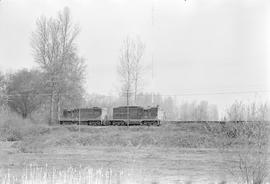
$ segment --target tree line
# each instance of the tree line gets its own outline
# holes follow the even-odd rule
[[[159,106],[159,108],[165,112],[165,119],[168,120],[193,121],[215,121],[219,120],[232,121],[270,121],[270,109],[268,103],[254,103],[256,102],[249,103],[245,103],[240,101],[236,101],[226,108],[224,113],[221,115],[217,106],[208,102],[204,100],[200,101],[186,101],[179,103],[177,101],[174,97],[170,96],[162,96],[161,94],[141,93],[143,92],[137,94],[137,105],[145,107],[154,106]],[[121,105],[125,105],[126,101],[125,96],[113,97],[115,96],[106,96],[97,94],[93,94],[87,96],[86,106],[98,106],[107,108],[110,113],[113,107]]]

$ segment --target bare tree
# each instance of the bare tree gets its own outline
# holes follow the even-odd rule
[[[235,101],[227,110],[227,119],[231,121],[265,121],[270,119],[269,115],[269,111],[268,104],[266,103],[261,104],[257,104],[254,102],[249,104],[245,104],[242,102]]]
[[[227,119],[230,121],[241,121],[245,120],[245,105],[241,102],[235,101],[227,110]]]
[[[126,97],[126,105],[128,106],[130,103],[130,99],[132,92],[132,86],[133,82],[132,77],[134,76],[133,72],[134,74],[134,45],[133,41],[129,38],[128,37],[123,41],[123,45],[121,49],[120,58],[120,63],[118,66],[118,73],[120,77],[122,84],[122,91],[123,93]]]
[[[254,103],[250,106],[252,109],[251,113],[246,117],[248,117],[247,121],[253,121],[249,122],[240,123],[239,125],[235,124],[237,135],[234,141],[238,142],[242,141],[241,150],[238,154],[238,159],[236,163],[237,172],[240,178],[243,183],[252,184],[263,184],[268,176],[269,170],[269,162],[268,158],[269,152],[268,153],[269,147],[269,122],[265,121],[265,117],[260,115],[264,114],[265,109],[254,105]],[[246,107],[247,109],[250,107]]]
[[[59,13],[57,18],[53,19],[54,18],[47,19],[46,17],[42,17],[37,20],[37,27],[36,31],[32,35],[32,46],[34,53],[35,60],[39,65],[44,72],[46,76],[46,85],[48,92],[50,95],[50,118],[49,123],[54,122],[60,111],[61,99],[66,96],[70,96],[71,89],[77,91],[82,89],[81,84],[83,77],[84,66],[83,65],[83,61],[77,54],[77,47],[75,43],[75,40],[79,32],[78,26],[73,25],[71,20],[69,8],[65,8],[62,12]]]
[[[120,58],[120,63],[118,66],[118,73],[121,79],[122,85],[122,90],[126,97],[126,104],[129,105],[130,103],[130,99],[132,94],[134,94],[134,101],[136,104],[138,89],[138,87],[142,79],[142,77],[143,67],[141,62],[144,51],[145,46],[139,38],[135,40],[128,37],[123,41],[123,45],[121,49]]]
[[[269,159],[268,161],[269,153],[269,108],[267,104],[268,103],[260,104],[253,103],[249,104],[245,104],[237,101],[229,108],[227,116],[229,120],[234,121],[241,121],[239,122],[227,122],[223,125],[216,126],[212,124],[210,130],[214,138],[219,139],[221,147],[220,146],[220,151],[226,162],[228,161],[227,155],[228,157],[227,151],[232,151],[230,150],[235,149],[237,156],[234,161],[228,165],[224,164],[225,169],[228,169],[232,175],[241,183],[252,184],[264,184],[269,174]]]
[[[216,121],[219,120],[219,115],[217,105],[211,104],[210,104],[208,108],[208,117],[209,119],[208,120]]]
[[[218,119],[218,110],[216,105],[212,104],[210,104],[206,101],[201,101],[197,104],[194,100],[192,103],[185,102],[180,105],[179,114],[180,112],[180,120],[193,121],[217,121]]]
[[[142,63],[141,63],[145,48],[145,46],[143,42],[141,41],[139,37],[138,37],[136,41],[134,43],[134,70],[133,74],[134,86],[134,99],[135,105],[137,102],[137,96],[139,88],[140,85],[142,81],[143,67]]]
[[[197,105],[196,112],[196,120],[199,121],[207,121],[209,119],[208,108],[209,108],[208,106],[208,102],[206,101],[202,101]]]

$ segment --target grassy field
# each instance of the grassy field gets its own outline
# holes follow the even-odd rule
[[[67,180],[71,183],[100,183],[135,184],[147,183],[151,184],[156,183],[162,184],[170,183],[175,184],[192,182],[193,183],[208,183],[211,181],[218,183],[231,180],[230,176],[222,166],[224,162],[216,149],[212,149],[184,148],[180,149],[172,148],[139,148],[131,147],[125,148],[117,146],[113,147],[96,147],[92,146],[88,147],[78,146],[63,146],[56,148],[52,148],[48,149],[42,153],[23,153],[19,152],[12,146],[6,145],[6,153],[2,154],[0,164],[3,179],[13,181],[17,180],[19,181],[24,180],[24,183],[62,183],[59,181]],[[228,164],[234,160],[227,160]],[[66,179],[68,175],[71,179]],[[233,157],[227,156],[231,159]],[[10,182],[3,183],[10,184]]]
[[[17,145],[22,152],[42,152],[45,148],[45,150],[50,147],[71,146],[109,146],[132,147],[140,148],[141,147],[182,148],[216,148],[230,143],[220,141],[224,132],[223,128],[227,128],[222,125],[216,124],[212,125],[213,131],[210,133],[205,124],[197,123],[183,123],[179,124],[167,122],[163,124],[159,127],[153,126],[148,127],[144,126],[128,127],[120,127],[116,126],[102,127],[80,126],[75,125],[71,126],[47,126],[35,125],[25,120],[15,124],[13,121],[8,121],[0,126],[0,140],[5,141],[18,141]],[[241,142],[234,142],[234,145],[241,144]]]
[[[192,123],[164,123],[159,127],[114,127],[64,126],[48,126],[33,123],[29,120],[22,120],[15,117],[13,118],[0,121],[0,184],[23,183],[27,184],[34,183],[72,183],[116,183],[114,184],[147,183],[151,184],[158,183],[187,183],[191,181],[194,183],[221,183],[225,181],[229,182],[233,180],[237,180],[237,177],[233,178],[230,172],[235,170],[234,164],[239,154],[239,148],[244,143],[244,138],[234,138],[235,128],[229,125]],[[220,153],[220,149],[226,148],[222,156]],[[253,145],[255,140],[250,139],[250,143]]]
[[[194,124],[195,125],[186,125],[182,126],[172,125],[166,125],[159,127],[95,127],[81,126],[80,128],[77,126],[55,127],[51,127],[47,129],[39,129],[33,131],[41,131],[39,136],[35,136],[36,133],[32,133],[34,136],[25,136],[19,146],[22,152],[39,152],[48,147],[73,146],[107,146],[134,147],[138,148],[143,147],[160,147],[165,148],[169,147],[188,148],[198,148],[202,147],[205,148],[216,147],[217,142],[207,133],[203,126]]]

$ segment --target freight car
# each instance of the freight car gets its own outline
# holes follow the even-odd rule
[[[62,115],[59,121],[60,124],[77,124],[86,125],[99,126],[104,125],[104,124],[107,119],[107,111],[105,108],[93,107],[91,108],[80,108],[68,110],[64,110]]]
[[[77,124],[95,126],[124,126],[145,125],[149,125],[147,126],[153,125],[160,126],[160,111],[158,107],[153,107],[145,108],[138,106],[122,106],[113,108],[112,118],[108,119],[107,110],[104,108],[97,107],[89,108],[83,108],[67,110],[64,110],[62,115],[59,121],[60,124]]]

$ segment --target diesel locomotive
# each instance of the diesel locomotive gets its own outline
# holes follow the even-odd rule
[[[59,123],[62,124],[70,124],[68,125],[74,124],[89,125],[96,126],[103,125],[105,122],[107,118],[107,112],[105,108],[93,107],[91,108],[78,108],[67,110],[65,109],[60,117]]]
[[[112,111],[112,117],[109,117],[108,113],[106,108],[97,107],[87,108],[79,108],[67,110],[64,110],[60,118],[59,123],[62,124],[76,124],[94,126],[137,126],[144,125],[151,126],[149,125],[159,126],[162,118],[163,113],[158,106],[145,108],[138,106],[121,106],[119,107],[114,107]]]

